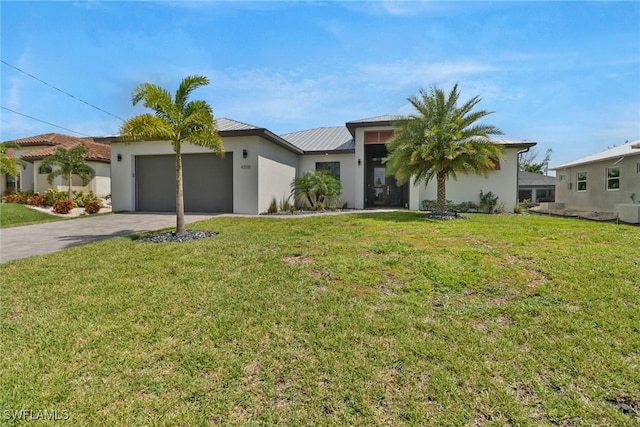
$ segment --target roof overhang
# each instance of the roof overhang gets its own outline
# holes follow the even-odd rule
[[[304,154],[302,150],[265,128],[252,128],[250,129],[230,130],[218,131],[218,133],[222,138],[227,137],[257,136],[261,137],[279,146],[297,154]]]
[[[353,137],[355,137],[355,132],[357,128],[370,127],[378,127],[393,126],[395,122],[396,122],[402,118],[398,116],[397,118],[376,120],[377,119],[357,121],[347,122],[345,125]]]
[[[304,151],[303,154],[306,155],[320,155],[341,154],[346,154],[355,153],[355,149],[353,147],[352,149],[332,150],[326,150],[308,151]]]

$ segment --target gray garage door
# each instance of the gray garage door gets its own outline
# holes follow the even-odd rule
[[[183,180],[185,212],[233,212],[233,162],[232,153],[227,153],[223,159],[212,153],[205,154],[183,154]],[[136,210],[141,211],[175,212],[175,155],[136,156],[135,172],[136,192]]]

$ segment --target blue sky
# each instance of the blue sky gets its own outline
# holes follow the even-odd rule
[[[131,91],[138,83],[152,82],[174,91],[183,76],[200,73],[209,77],[212,83],[191,96],[210,102],[217,118],[225,117],[267,128],[278,134],[325,126],[337,126],[349,121],[385,114],[406,114],[412,111],[406,99],[434,85],[449,90],[457,81],[463,101],[479,94],[482,100],[478,107],[495,112],[484,121],[501,128],[507,138],[536,141],[540,159],[547,148],[552,148],[551,167],[640,137],[640,2],[506,2],[333,2],[204,2],[152,1],[136,2],[1,2],[1,59],[11,66],[1,63],[1,137],[2,141],[48,132],[78,135],[16,114],[8,109],[87,135],[98,136],[117,133],[121,120],[91,107],[16,70],[13,66],[116,116],[126,118],[144,111],[144,107],[131,105]]]

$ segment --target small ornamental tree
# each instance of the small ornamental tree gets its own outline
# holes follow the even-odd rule
[[[81,144],[74,147],[68,150],[62,147],[57,147],[53,155],[43,159],[41,165],[44,167],[58,166],[56,168],[52,168],[47,177],[49,184],[52,184],[54,179],[60,175],[68,184],[68,200],[73,201],[72,180],[74,175],[78,176],[82,181],[83,185],[87,185],[95,175],[94,169],[87,164],[85,157],[88,153],[87,147]]]

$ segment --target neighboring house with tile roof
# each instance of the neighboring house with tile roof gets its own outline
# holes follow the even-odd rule
[[[21,147],[20,149],[10,150],[10,155],[21,158],[23,163],[20,175],[16,180],[9,176],[3,176],[0,181],[1,189],[3,193],[8,189],[19,189],[23,191],[31,190],[42,194],[49,188],[53,188],[66,191],[69,184],[61,177],[57,177],[50,185],[47,180],[48,170],[41,167],[42,160],[54,154],[58,147],[69,149],[81,144],[88,148],[86,159],[87,163],[95,170],[95,177],[85,186],[78,177],[74,177],[71,189],[85,192],[92,191],[97,195],[104,196],[111,193],[111,170],[110,166],[111,150],[108,144],[95,142],[93,138],[78,138],[66,135],[54,133],[49,133],[25,138],[12,141]]]
[[[635,140],[580,159],[551,168],[556,172],[556,203],[546,207],[551,208],[618,213],[622,221],[633,223],[640,223],[640,140]]]
[[[183,148],[185,210],[257,214],[265,212],[274,198],[278,201],[290,196],[292,180],[308,171],[327,170],[339,177],[343,185],[342,203],[351,208],[397,207],[419,210],[424,199],[436,199],[435,181],[425,185],[415,186],[412,181],[399,187],[393,177],[386,177],[384,159],[387,155],[386,143],[393,134],[394,124],[401,116],[388,115],[348,122],[343,126],[325,127],[277,135],[264,128],[228,119],[217,119],[217,125],[225,146],[225,157],[219,157],[206,148],[185,144]],[[111,144],[112,170],[112,207],[118,211],[175,211],[175,193],[174,154],[168,141],[141,141],[128,144],[114,140]],[[496,139],[504,148],[504,158],[485,176],[459,174],[457,181],[451,179],[447,184],[447,198],[455,202],[478,201],[480,191],[495,193],[508,211],[515,206],[518,196],[518,154],[533,146],[536,142]]]

